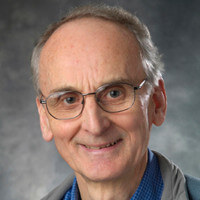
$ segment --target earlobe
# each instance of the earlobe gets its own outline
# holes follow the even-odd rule
[[[40,124],[42,135],[44,140],[48,142],[52,140],[53,139],[53,135],[50,128],[49,121],[44,108],[42,104],[41,104],[39,99],[37,96],[36,101],[36,102],[38,110],[40,120]]]
[[[160,79],[158,82],[158,87],[157,85],[154,89],[153,97],[154,107],[154,112],[153,123],[157,126],[159,126],[164,122],[166,114],[167,104],[166,92],[165,91],[164,83],[163,79]]]

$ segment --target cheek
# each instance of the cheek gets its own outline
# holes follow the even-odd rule
[[[149,121],[148,112],[148,107],[146,103],[139,101],[141,102],[137,103],[135,101],[134,107],[130,110],[127,111],[116,116],[115,117],[113,120],[115,120],[115,124],[122,129],[125,133],[125,137],[128,137],[128,142],[129,142],[133,145],[139,147],[141,144],[141,146],[145,145],[145,147],[148,143],[150,131]]]
[[[140,132],[144,132],[148,131],[149,123],[148,116],[148,112],[147,108],[143,105],[140,104],[140,105],[135,106],[133,109],[129,110],[121,115],[119,118],[118,123],[120,123],[122,127],[127,131],[125,132],[132,132],[133,134],[139,131]]]
[[[74,139],[77,134],[79,130],[79,127],[76,121],[76,124],[75,121],[66,121],[52,120],[50,124],[50,126],[54,139],[55,144],[57,149],[59,153],[62,157],[68,164],[73,166],[74,161],[73,160],[72,158],[75,157],[76,152],[74,152],[74,148],[75,142],[74,144]]]
[[[80,127],[77,123],[78,122],[72,121],[68,121],[56,120],[52,119],[50,122],[50,128],[52,132],[54,139],[57,142],[64,143],[68,143],[72,141],[76,134],[79,130],[79,126]]]

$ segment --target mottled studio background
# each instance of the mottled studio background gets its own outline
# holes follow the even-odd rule
[[[49,143],[45,143],[41,137],[38,118],[35,103],[35,97],[30,76],[30,58],[33,45],[40,34],[49,23],[58,19],[70,8],[90,1],[72,0],[0,0],[0,200],[34,200],[39,199],[51,189],[62,181],[70,171],[68,166],[57,153],[53,142]],[[153,149],[160,151],[166,155],[182,168],[183,172],[196,176],[200,176],[200,148],[199,144],[200,140],[200,70],[200,1],[186,0],[112,0],[108,1],[92,1],[95,2],[105,2],[111,5],[119,5],[138,15],[148,26],[152,34],[153,40],[159,48],[166,66],[166,71],[164,76],[168,98],[168,111],[166,120],[163,126],[158,128],[153,129],[150,145]]]

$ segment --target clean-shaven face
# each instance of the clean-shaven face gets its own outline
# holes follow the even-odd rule
[[[97,105],[94,95],[85,96],[85,102],[84,109],[81,115],[75,119],[65,120],[57,120],[51,117],[45,108],[38,104],[38,108],[40,113],[41,125],[44,139],[48,141],[54,138],[57,149],[63,158],[74,170],[77,175],[95,181],[99,181],[119,179],[124,176],[132,174],[139,169],[144,169],[147,161],[147,149],[150,131],[153,119],[153,107],[152,98],[147,89],[145,84],[141,89],[136,91],[136,98],[133,107],[128,110],[118,113],[109,113],[104,111]],[[95,18],[83,18],[66,23],[56,30],[47,42],[42,50],[40,59],[39,82],[42,93],[46,97],[54,91],[71,88],[82,93],[86,93],[95,92],[97,88],[104,84],[121,80],[131,83],[137,87],[146,77],[141,65],[139,53],[139,48],[136,40],[131,33],[124,28],[111,22]]]

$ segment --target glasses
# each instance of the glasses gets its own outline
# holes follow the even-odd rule
[[[139,86],[135,87],[128,83],[124,83],[106,84],[98,88],[96,92],[83,94],[77,91],[67,91],[57,92],[49,95],[47,98],[43,99],[41,97],[40,102],[42,104],[46,104],[47,111],[52,117],[59,120],[63,120],[72,119],[78,117],[82,113],[84,106],[85,100],[85,96],[90,95],[95,95],[95,99],[100,108],[105,111],[109,113],[115,113],[124,111],[129,109],[133,106],[135,99],[135,91],[142,88],[146,81],[147,80],[143,80]]]

